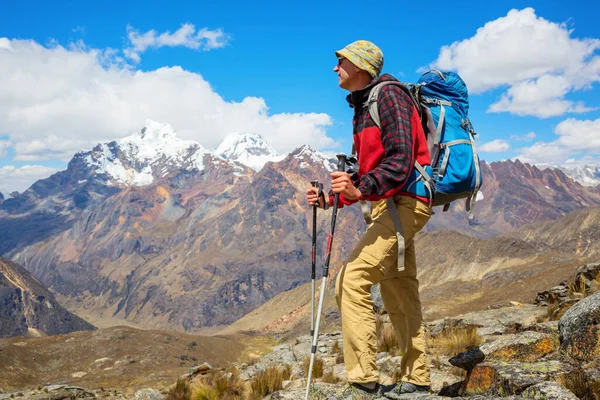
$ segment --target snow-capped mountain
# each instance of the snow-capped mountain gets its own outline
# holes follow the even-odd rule
[[[142,130],[131,135],[112,142],[99,144],[90,151],[77,153],[75,157],[83,160],[97,175],[106,175],[108,185],[128,185],[141,186],[149,184],[175,170],[191,170],[196,169],[200,171],[204,169],[203,160],[205,155],[209,153],[197,142],[179,139],[170,125],[148,120]]]
[[[258,171],[268,162],[275,162],[283,160],[286,155],[278,155],[271,145],[263,139],[260,135],[256,134],[252,135],[235,133],[228,135],[218,147],[214,150],[213,154],[226,160],[236,162]]]
[[[310,167],[309,161],[315,164],[319,164],[323,165],[326,170],[333,172],[336,168],[337,162],[337,158],[333,157],[328,157],[324,154],[318,151],[309,145],[302,145],[298,150],[293,153],[294,158],[298,159],[300,162],[300,167],[305,168]]]
[[[557,167],[562,171],[570,178],[584,186],[595,186],[600,185],[600,166],[594,165],[587,165],[589,166],[577,167],[567,167],[563,166]]]

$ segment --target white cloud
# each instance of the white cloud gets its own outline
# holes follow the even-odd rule
[[[91,149],[97,142],[112,140],[138,131],[148,119],[171,124],[180,138],[195,140],[207,148],[215,148],[227,134],[234,132],[243,133],[259,133],[280,153],[289,151],[303,144],[309,144],[318,149],[337,146],[326,133],[326,128],[332,124],[331,116],[320,113],[284,113],[271,115],[264,98],[247,97],[240,102],[227,102],[198,74],[187,71],[178,66],[161,68],[151,71],[136,70],[115,60],[114,50],[89,49],[81,41],[67,48],[56,44],[48,48],[33,41],[0,39],[0,117],[3,133],[8,134],[15,147],[15,159],[37,161],[57,158],[65,160],[77,151]]]
[[[492,141],[482,144],[484,145],[479,146],[478,151],[483,152],[502,152],[506,151],[510,149],[509,143],[504,140],[500,139],[497,139]]]
[[[32,183],[40,179],[46,178],[59,170],[55,168],[37,165],[27,165],[19,168],[12,166],[8,166],[0,167],[0,187],[2,192],[5,196],[14,191],[22,192],[31,186]]]
[[[12,147],[13,143],[9,141],[4,140],[0,140],[0,157],[3,157],[7,155],[7,150]]]
[[[180,46],[192,49],[198,49],[206,51],[222,47],[224,47],[228,42],[231,37],[220,29],[214,30],[203,28],[197,31],[193,24],[186,23],[173,33],[168,32],[158,33],[154,30],[141,33],[130,26],[127,27],[127,35],[130,45],[124,52],[126,56],[136,62],[140,62],[140,54],[144,52],[149,48],[173,47]]]
[[[536,133],[534,132],[529,132],[529,133],[522,135],[511,135],[511,139],[517,141],[529,141],[533,140],[536,136]]]
[[[586,120],[568,119],[558,124],[554,129],[555,133],[559,136],[558,139],[551,142],[536,142],[533,146],[520,149],[521,153],[515,157],[525,162],[536,164],[546,163],[552,165],[565,165],[598,164],[600,149],[600,118],[595,120]]]
[[[566,100],[565,96],[570,92],[588,87],[593,83],[600,81],[600,56],[596,53],[600,48],[600,40],[596,38],[571,38],[572,31],[563,23],[556,23],[537,16],[532,8],[520,10],[513,9],[505,16],[489,22],[479,29],[473,37],[442,47],[437,60],[430,67],[455,70],[462,76],[472,93],[478,93],[504,86],[510,87],[497,103],[490,105],[489,112],[508,112],[520,115],[530,115],[542,117],[561,115],[567,112],[584,112],[589,110],[585,105]]]
[[[595,120],[586,120],[568,119],[560,123],[556,126],[555,131],[559,136],[558,142],[567,148],[575,150],[584,150],[596,153],[600,153],[600,118]]]
[[[540,141],[529,147],[520,149],[521,153],[514,158],[530,164],[542,164],[557,165],[565,163],[569,158],[569,154],[564,147],[555,141],[548,143]]]

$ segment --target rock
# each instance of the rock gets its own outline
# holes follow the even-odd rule
[[[467,393],[470,394],[519,394],[529,387],[545,381],[551,378],[555,378],[568,373],[573,369],[573,368],[556,360],[542,362],[530,363],[494,362],[486,362],[475,367],[467,385]]]
[[[448,386],[455,383],[462,383],[463,377],[459,376],[454,373],[438,370],[434,368],[430,370],[431,379],[431,393],[438,393],[442,390],[444,386]]]
[[[583,283],[585,291],[588,292],[592,289],[595,280],[597,283],[600,279],[600,263],[594,263],[592,264],[587,264],[580,268],[577,272],[575,280],[576,285],[582,283]]]
[[[387,385],[395,383],[395,375],[398,370],[400,370],[401,362],[402,357],[398,356],[392,357],[388,356],[383,358],[376,361],[376,364],[379,371],[380,377],[380,383]]]
[[[371,287],[371,299],[373,302],[373,308],[374,312],[379,314],[383,314],[387,313],[384,306],[381,295],[380,286],[379,284],[376,284]]]
[[[86,375],[87,375],[87,373],[82,371],[77,372],[73,373],[72,372],[71,377],[76,378],[81,378]]]
[[[193,377],[200,374],[204,375],[210,371],[212,370],[212,366],[206,362],[201,365],[190,368],[188,374],[189,377]]]
[[[163,400],[166,396],[158,391],[154,389],[150,388],[145,388],[147,389],[142,389],[135,392],[134,396],[136,400]]]
[[[489,357],[505,361],[534,362],[555,351],[558,345],[550,335],[532,331],[527,331],[517,334],[504,335],[497,340],[483,344],[480,350]]]
[[[103,357],[105,358],[101,358],[94,361],[94,365],[95,364],[97,368],[103,368],[108,362],[112,361],[112,359],[107,357]]]
[[[448,397],[459,397],[460,393],[459,392],[464,382],[460,381],[455,383],[448,386],[444,386],[439,392],[440,397],[441,396]]]
[[[524,304],[523,306],[517,307],[504,307],[497,309],[469,313],[450,318],[446,318],[434,321],[427,324],[430,329],[430,336],[436,336],[448,329],[455,328],[465,328],[471,326],[476,326],[479,335],[483,336],[498,335],[505,333],[508,328],[518,324],[524,326],[535,324],[538,317],[546,316],[546,309],[532,305]]]
[[[568,355],[580,361],[590,361],[600,357],[600,291],[599,291],[580,301],[569,309],[561,318],[559,322],[559,333],[561,348]]]
[[[450,364],[468,371],[473,369],[477,365],[485,360],[485,354],[481,351],[479,347],[470,350],[459,354],[449,359]]]
[[[574,394],[557,383],[547,381],[529,387],[522,393],[523,397],[538,400],[577,400],[578,398]]]

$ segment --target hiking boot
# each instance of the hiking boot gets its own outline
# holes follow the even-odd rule
[[[341,398],[338,400],[371,400],[383,398],[384,392],[393,388],[389,386],[384,386],[378,383],[374,389],[370,389],[365,387],[358,383],[351,383],[344,391]]]
[[[391,390],[384,393],[384,396],[391,399],[401,399],[400,395],[407,394],[421,394],[425,395],[429,393],[430,386],[423,386],[401,381],[401,382],[396,385],[396,387]]]

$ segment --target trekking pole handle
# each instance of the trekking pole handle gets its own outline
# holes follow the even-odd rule
[[[328,205],[327,201],[326,201],[323,189],[323,185],[321,182],[320,184],[318,180],[312,180],[311,183],[312,187],[317,188],[318,190],[317,194],[318,198],[318,200],[313,207],[317,208],[319,205],[319,200],[322,199],[323,201],[323,207],[326,211],[329,208]]]
[[[339,153],[341,154],[336,154],[336,156],[338,159],[338,161],[337,168],[339,172],[345,172],[346,168],[346,165],[347,155],[343,153]]]

